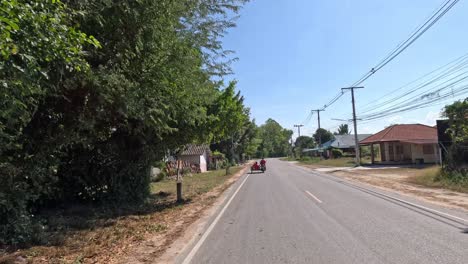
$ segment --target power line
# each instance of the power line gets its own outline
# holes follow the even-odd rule
[[[426,93],[433,91],[437,91],[439,89],[445,89],[457,84],[467,79],[468,71],[465,71],[460,74],[456,75],[456,76],[444,81],[433,87],[428,90],[405,99],[406,97],[423,88],[427,87],[435,82],[432,81],[424,84],[403,94],[390,99],[385,103],[375,107],[371,110],[366,111],[359,113],[362,115],[371,112],[384,111],[395,108],[395,107],[399,107],[412,100],[418,99]],[[436,80],[440,82],[440,79]],[[383,109],[384,110],[378,110]]]
[[[405,50],[418,39],[437,22],[451,9],[452,9],[459,0],[448,0],[439,8],[434,12],[432,16],[428,19],[415,31],[406,40],[401,43],[383,59],[368,72],[362,76],[359,80],[352,84],[351,86],[357,86],[361,84],[382,68],[389,63]]]
[[[452,88],[456,85],[458,85],[464,81],[468,79],[468,74],[467,76],[468,71],[466,71],[454,77],[446,81],[445,81],[429,90],[418,94],[403,100],[386,108],[382,110],[374,111],[374,113],[385,112],[391,111],[411,104],[419,102],[424,99],[434,94],[435,93],[439,93],[445,89]],[[372,116],[374,114],[370,113],[372,114],[364,115],[364,117]]]
[[[422,80],[427,77],[448,67],[448,68],[438,75],[435,76],[445,77],[447,73],[453,73],[456,67],[465,66],[468,64],[468,53],[463,55],[436,69],[431,71],[432,72],[427,73],[420,77],[394,90],[393,90],[378,98],[374,99],[370,102],[366,104],[361,106],[363,109],[361,113],[363,113],[369,110],[374,109],[389,102],[393,102],[396,98],[400,98],[402,95],[388,100],[388,96],[394,94],[399,91],[417,82]],[[434,80],[438,77],[435,77],[430,80]],[[381,102],[384,98],[385,102]],[[449,66],[453,64],[453,66]]]
[[[428,107],[437,105],[442,104],[446,101],[451,97],[457,97],[463,95],[468,94],[468,85],[464,85],[451,90],[444,93],[441,93],[442,90],[447,88],[443,88],[436,92],[427,93],[420,97],[424,99],[425,96],[425,100],[414,100],[413,103],[404,105],[405,106],[396,107],[390,110],[383,111],[367,116],[361,118],[366,121],[375,120],[400,113],[412,111]]]
[[[342,97],[344,93],[342,90],[341,92],[337,94],[337,95],[321,108],[320,111],[324,111],[324,110],[332,105],[337,101],[338,101],[338,99]]]

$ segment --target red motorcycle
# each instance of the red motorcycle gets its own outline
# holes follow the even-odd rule
[[[265,164],[260,165],[257,163],[256,163],[251,166],[251,173],[255,172],[259,172],[263,173],[266,171],[266,167]]]

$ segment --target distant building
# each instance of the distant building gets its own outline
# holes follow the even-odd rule
[[[210,149],[208,145],[198,145],[190,144],[189,146],[188,144],[179,156],[179,159],[186,164],[184,167],[188,166],[186,165],[192,166],[194,165],[199,167],[200,171],[201,172],[205,172],[209,169],[208,168],[209,157],[211,153]]]
[[[388,164],[397,163],[440,163],[440,149],[438,143],[437,128],[420,124],[401,124],[399,125],[392,125],[379,132],[360,141],[360,146],[371,145],[371,157],[372,163],[376,163],[374,149],[374,145],[378,145],[380,149],[380,163]]]
[[[327,157],[332,157],[333,159],[331,149],[339,149],[343,151],[343,154],[348,155],[355,155],[355,139],[354,135],[350,134],[346,134],[348,135],[336,135],[334,136],[335,138],[322,144],[322,149],[324,150]],[[370,134],[358,134],[358,141],[360,141],[372,135]]]
[[[344,155],[354,155],[355,151],[355,138],[353,134],[345,135],[334,135],[335,138],[322,144],[320,147],[309,149],[304,149],[302,153],[306,153],[314,155],[320,155],[333,158],[331,150],[333,148],[342,150]],[[358,134],[358,141],[359,141],[368,137],[372,134]]]

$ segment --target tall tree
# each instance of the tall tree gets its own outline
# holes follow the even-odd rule
[[[41,199],[52,197],[56,194],[57,172],[60,156],[55,150],[57,145],[63,144],[64,137],[52,131],[46,131],[46,140],[36,149],[32,146],[34,139],[28,135],[33,127],[40,129],[42,124],[34,122],[41,113],[42,105],[51,103],[49,98],[64,98],[59,88],[68,76],[86,74],[89,66],[85,59],[84,49],[94,50],[100,44],[92,37],[87,35],[75,27],[72,17],[77,13],[59,1],[27,1],[6,0],[0,2],[0,94],[0,177],[2,182],[0,188],[0,244],[10,243],[15,244],[31,240],[34,234],[33,230],[34,218],[30,212],[32,205],[38,204]],[[57,118],[56,113],[47,113],[46,118],[50,120]],[[55,136],[62,140],[49,141],[47,136]]]
[[[259,136],[262,141],[259,147],[257,155],[267,157],[276,157],[289,155],[288,154],[291,147],[289,141],[293,133],[293,130],[284,129],[279,123],[274,120],[270,118],[263,125],[259,127]]]
[[[295,155],[298,156],[302,156],[302,150],[307,148],[311,148],[315,147],[315,141],[313,137],[305,136],[301,136],[297,138],[296,138],[294,146]]]
[[[348,124],[341,124],[338,128],[337,132],[333,133],[336,135],[346,135],[350,134],[350,133],[349,129]]]
[[[212,147],[216,150],[218,150],[225,154],[229,161],[240,159],[250,141],[254,138],[256,131],[256,125],[250,121],[250,111],[243,103],[244,99],[240,94],[240,92],[235,93],[235,82],[231,82],[220,94],[208,112],[212,118],[212,121],[209,127],[213,144]]]
[[[313,137],[305,136],[301,136],[297,138],[296,137],[295,143],[295,147],[301,148],[302,149],[307,148],[311,148],[315,146],[315,142]]]
[[[446,162],[444,169],[448,171],[454,170],[458,172],[459,175],[464,175],[465,178],[468,178],[468,171],[466,167],[468,163],[468,151],[466,150],[468,147],[468,98],[464,99],[466,100],[454,102],[453,104],[445,106],[443,113],[444,117],[448,118],[449,125],[448,134],[452,137],[453,143],[449,148]]]
[[[321,142],[321,144],[322,144],[333,139],[334,137],[334,135],[329,131],[325,129],[319,127],[313,135],[313,139],[314,138],[316,142]]]
[[[223,49],[220,39],[228,28],[234,26],[233,18],[245,0],[210,1],[206,0],[111,1],[107,0],[27,0],[23,1],[5,0],[0,3],[0,83],[1,88],[0,119],[0,177],[13,180],[9,183],[3,182],[0,188],[0,205],[0,243],[4,243],[3,238],[20,238],[25,241],[31,238],[31,210],[39,208],[51,200],[57,203],[70,201],[93,202],[99,201],[134,202],[143,201],[149,193],[149,167],[154,160],[162,157],[166,151],[194,141],[207,141],[210,137],[209,126],[216,117],[207,111],[218,97],[221,85],[214,80],[229,73],[230,52]]]

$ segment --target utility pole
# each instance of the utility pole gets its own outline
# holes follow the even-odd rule
[[[304,126],[305,125],[299,124],[301,125],[295,125],[293,126],[298,128],[298,137],[300,137],[300,128]]]
[[[312,110],[313,112],[317,112],[318,120],[318,129],[322,128],[321,127],[320,122],[320,112],[322,111],[326,111],[324,110],[316,109],[318,110]],[[319,139],[318,145],[320,148],[321,142],[321,137],[319,133],[318,137]]]
[[[324,111],[326,110],[322,110],[318,109],[316,110],[312,110],[313,112],[317,112],[318,120],[318,128],[320,129],[321,128],[320,121],[320,112]]]
[[[362,89],[365,87],[348,87],[346,88],[342,88],[342,92],[344,90],[351,90],[352,99],[353,119],[354,128],[355,144],[356,164],[358,167],[360,164],[360,150],[358,138],[357,126],[357,122],[356,115],[355,106],[354,89]]]

